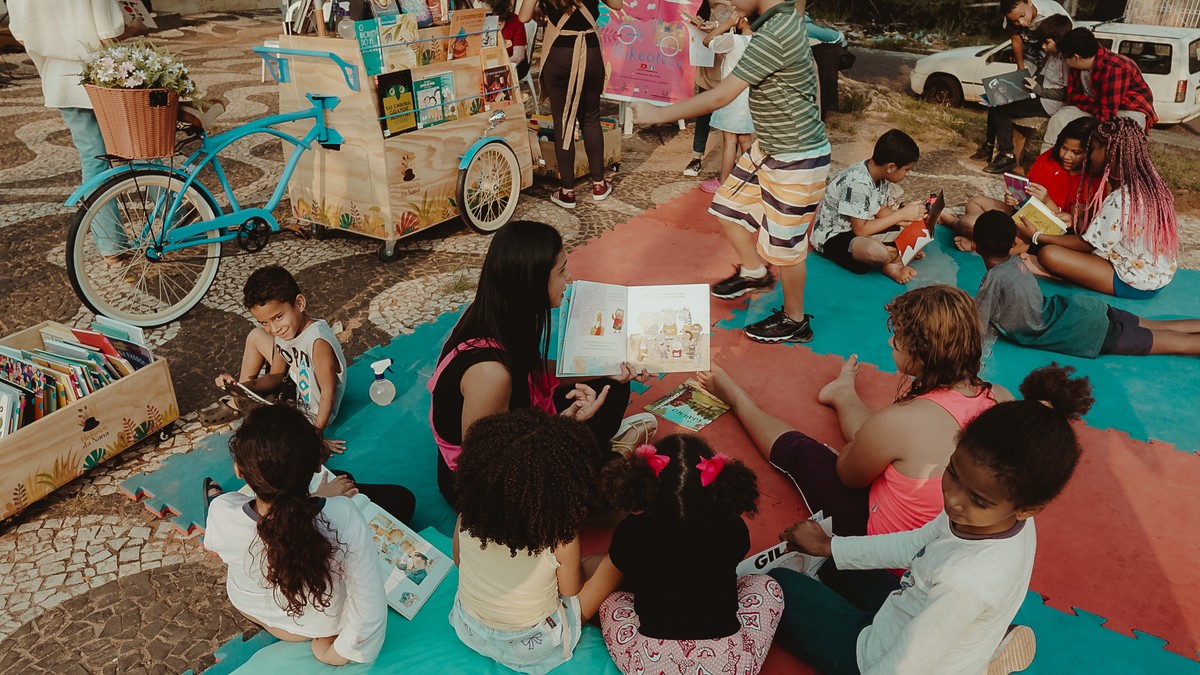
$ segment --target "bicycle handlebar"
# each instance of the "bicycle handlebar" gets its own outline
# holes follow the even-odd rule
[[[333,52],[262,46],[258,45],[251,48],[270,66],[271,74],[277,82],[284,83],[290,81],[289,69],[287,60],[278,57],[282,55],[327,58],[335,63],[341,70],[348,87],[353,91],[359,91],[360,87],[358,70],[357,66],[348,62]]]

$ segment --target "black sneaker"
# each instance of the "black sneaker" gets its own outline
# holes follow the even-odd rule
[[[786,342],[795,342],[806,343],[812,340],[813,334],[810,324],[811,315],[805,315],[802,321],[795,321],[779,308],[764,320],[746,326],[744,331],[747,336],[754,340],[767,343]]]
[[[980,161],[986,161],[990,162],[992,160],[994,149],[993,145],[989,144],[983,144],[972,156],[971,154],[970,159]]]
[[[682,172],[684,176],[695,177],[699,175],[702,169],[702,159],[698,158],[692,158]]]
[[[769,269],[762,278],[754,278],[741,276],[741,266],[737,266],[734,274],[728,278],[718,282],[711,287],[711,294],[717,298],[726,299],[733,299],[750,292],[765,290],[771,288],[774,283],[774,278]]]
[[[1000,154],[982,170],[990,174],[1001,174],[1011,170],[1017,165],[1015,157],[1011,154]]]

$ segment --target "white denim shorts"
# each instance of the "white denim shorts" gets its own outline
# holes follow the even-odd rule
[[[499,630],[474,617],[462,608],[460,597],[456,597],[448,619],[460,640],[473,650],[515,671],[537,675],[547,673],[571,658],[581,636],[582,626],[580,605],[577,597],[560,597],[559,609],[530,628],[515,630]]]

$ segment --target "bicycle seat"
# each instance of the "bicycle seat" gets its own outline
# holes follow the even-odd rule
[[[216,100],[211,102],[207,108],[202,110],[192,101],[181,101],[179,106],[178,117],[181,123],[201,129],[208,129],[225,111],[224,101]]]

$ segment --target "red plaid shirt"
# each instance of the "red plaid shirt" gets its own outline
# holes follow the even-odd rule
[[[1090,97],[1085,93],[1081,80],[1084,71],[1071,69],[1068,79],[1066,105],[1077,107],[1101,121],[1109,119],[1119,110],[1129,110],[1144,113],[1147,119],[1147,128],[1158,120],[1154,110],[1152,93],[1135,63],[1130,59],[1100,46],[1090,73],[1090,84],[1094,96]]]

